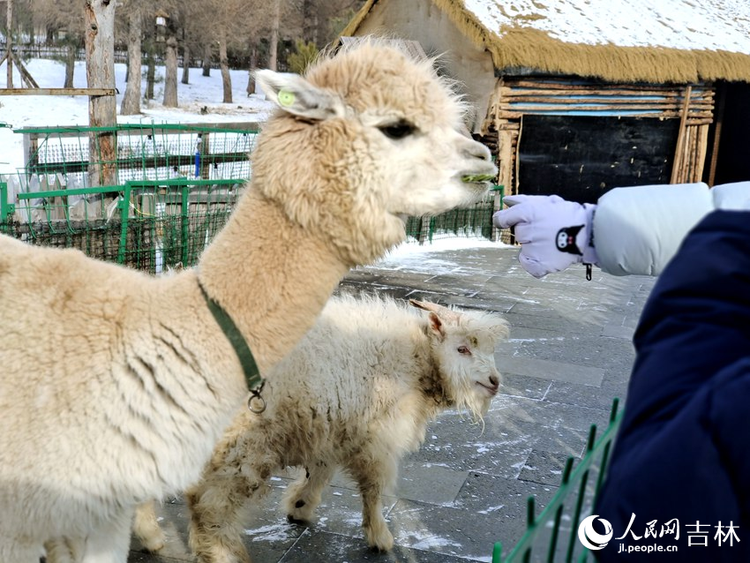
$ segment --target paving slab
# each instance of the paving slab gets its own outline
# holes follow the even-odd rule
[[[415,259],[387,258],[373,266],[353,269],[340,285],[339,292],[387,294],[399,299],[422,298],[444,304],[503,313],[511,325],[511,339],[498,348],[495,359],[504,376],[502,388],[482,422],[462,413],[447,410],[429,425],[422,448],[404,459],[396,489],[384,497],[384,513],[397,545],[388,555],[368,549],[361,527],[361,500],[356,485],[344,475],[335,475],[311,523],[289,524],[280,507],[281,496],[293,473],[283,472],[273,478],[269,495],[251,501],[243,540],[255,563],[350,563],[379,562],[459,563],[467,561],[490,561],[494,542],[501,541],[507,552],[524,533],[527,497],[534,494],[538,510],[548,502],[558,488],[565,458],[582,456],[591,425],[606,426],[613,397],[625,399],[633,355],[631,340],[639,316],[655,280],[647,277],[612,277],[595,270],[592,281],[586,282],[582,265],[539,280],[528,275],[517,262],[517,249],[497,245],[422,252]],[[161,523],[167,532],[168,544],[160,555],[146,554],[134,539],[128,563],[172,563],[192,560],[187,545],[187,506],[178,498],[160,506]]]

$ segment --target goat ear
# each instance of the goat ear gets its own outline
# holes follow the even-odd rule
[[[273,101],[283,110],[293,115],[316,121],[320,121],[334,117],[343,117],[345,113],[345,108],[342,100],[334,94],[313,85],[299,75],[291,73],[280,73],[269,70],[259,70],[255,72],[256,80],[269,99]]]
[[[491,334],[495,340],[505,340],[509,337],[510,333],[510,326],[508,322],[504,319],[498,319],[496,323],[491,327]]]
[[[429,327],[432,333],[438,337],[441,342],[445,337],[445,330],[443,322],[437,314],[431,311],[428,316],[429,322]]]
[[[414,307],[428,311],[440,317],[445,321],[457,322],[460,318],[460,314],[444,306],[434,303],[410,299],[409,303]]]

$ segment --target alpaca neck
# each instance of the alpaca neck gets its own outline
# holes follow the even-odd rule
[[[250,186],[244,194],[226,225],[201,257],[199,277],[208,294],[229,314],[250,347],[262,374],[271,366],[285,356],[310,327],[340,280],[348,272],[348,267],[335,253],[330,244],[290,221],[279,207]]]

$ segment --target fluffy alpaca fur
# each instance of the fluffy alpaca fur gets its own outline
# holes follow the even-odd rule
[[[292,484],[286,491],[284,505],[290,520],[309,520],[321,499],[321,492],[337,468],[343,468],[358,484],[363,500],[363,526],[368,545],[388,551],[394,543],[382,514],[381,494],[394,485],[399,462],[406,452],[415,451],[424,439],[427,424],[442,410],[452,407],[468,409],[475,417],[482,417],[501,382],[494,360],[495,343],[509,334],[506,321],[494,314],[451,310],[434,304],[414,302],[428,314],[390,300],[331,298],[315,326],[269,376],[266,393],[270,408],[260,415],[241,410],[217,446],[200,482],[186,494],[191,510],[190,545],[201,563],[234,563],[251,561],[242,544],[242,509],[252,495],[265,491],[268,477],[287,466],[301,466],[307,469],[307,477]]]
[[[131,521],[136,503],[182,491],[197,480],[218,438],[248,394],[239,360],[206,305],[200,286],[231,315],[264,373],[289,352],[313,322],[340,279],[352,265],[370,262],[405,237],[403,215],[437,212],[477,198],[487,185],[462,183],[462,176],[495,172],[488,149],[459,133],[463,107],[427,61],[413,61],[397,49],[372,41],[320,61],[305,77],[261,71],[257,81],[280,107],[265,126],[252,156],[253,176],[228,223],[202,255],[198,267],[158,279],[139,272],[90,259],[77,251],[35,247],[0,235],[0,409],[0,560],[4,563],[38,563],[45,542],[54,537],[85,538],[81,556],[85,563],[126,563]]]

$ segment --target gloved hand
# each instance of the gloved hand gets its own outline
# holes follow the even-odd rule
[[[536,278],[540,278],[549,273],[560,271],[575,263],[596,264],[598,261],[592,239],[594,204],[580,204],[567,201],[555,195],[549,196],[537,196],[518,195],[505,197],[504,201],[510,208],[496,212],[493,216],[494,225],[500,228],[515,227],[515,238],[523,246],[518,258],[524,269]]]

